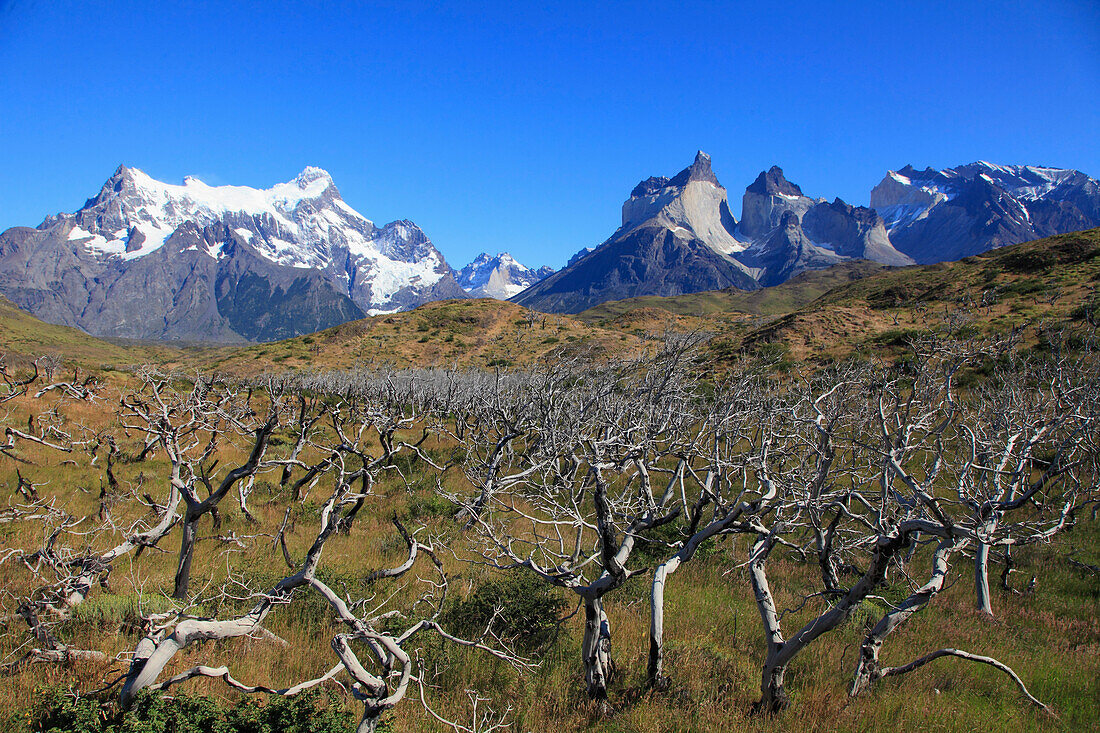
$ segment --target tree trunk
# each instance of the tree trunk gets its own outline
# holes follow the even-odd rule
[[[933,557],[932,575],[927,583],[912,593],[907,599],[884,615],[867,635],[861,646],[855,672],[849,694],[854,697],[882,678],[882,670],[879,658],[880,651],[885,638],[931,601],[944,585],[949,567],[948,562],[950,555],[961,546],[945,539],[938,547]]]
[[[983,613],[993,616],[988,577],[988,570],[990,547],[985,543],[979,543],[975,554],[974,573],[976,600],[976,608]],[[979,536],[992,531],[995,524],[988,523],[982,527]]]
[[[774,659],[771,654],[763,667],[761,687],[761,698],[754,706],[755,711],[767,714],[776,714],[789,706],[789,698],[784,687],[784,677],[786,669],[786,664],[777,664],[778,649]]]
[[[781,627],[780,621],[767,578],[765,567],[766,558],[776,540],[773,535],[759,541],[753,551],[755,558],[750,564],[750,577],[756,601],[765,631],[767,642],[767,655],[762,671],[761,698],[753,707],[754,711],[767,714],[776,713],[788,706],[789,699],[783,685],[787,661],[781,658],[781,654],[786,646]]]
[[[605,613],[600,598],[585,598],[585,630],[582,646],[582,654],[585,670],[587,692],[590,699],[603,701],[607,699],[607,686],[612,670],[612,662],[610,648],[610,630],[608,618]]]
[[[668,685],[669,679],[663,675],[663,640],[664,592],[667,576],[678,568],[681,562],[679,557],[674,557],[659,566],[655,571],[651,589],[651,619],[649,656],[647,670],[647,684],[652,688],[662,689]]]
[[[356,733],[376,733],[381,722],[381,717],[387,708],[377,708],[367,703],[361,720],[356,729]]]
[[[196,537],[196,521],[185,519],[183,526],[179,558],[172,597],[182,601],[187,599],[190,573]]]

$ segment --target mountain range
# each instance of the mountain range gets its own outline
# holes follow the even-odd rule
[[[942,170],[927,168],[920,172],[909,166],[889,173],[871,192],[871,204],[885,219],[891,240],[898,248],[922,264],[958,259],[1003,246],[1093,227],[1100,223],[1100,182],[1076,170],[1021,165],[1005,166],[980,161],[971,164]]]
[[[344,202],[326,171],[308,167],[294,180],[263,191],[241,186],[210,186],[190,177],[181,186],[158,182],[137,169],[122,166],[77,213],[51,216],[36,228],[17,227],[0,234],[0,291],[20,306],[49,321],[79,327],[95,335],[161,340],[217,341],[272,340],[322,328],[373,313],[409,308],[432,300],[465,296],[445,261],[424,233],[411,221],[396,221],[379,228]]]
[[[1079,171],[1031,166],[997,166],[982,162],[942,171],[930,169],[918,174],[911,166],[890,173],[872,190],[871,207],[853,206],[839,199],[810,198],[776,166],[760,173],[743,193],[740,221],[731,212],[728,196],[712,170],[710,157],[700,150],[692,164],[672,178],[651,177],[638,184],[622,207],[622,226],[598,247],[579,251],[565,268],[512,298],[516,303],[542,311],[576,313],[606,301],[645,296],[671,296],[730,287],[746,290],[780,284],[803,272],[861,259],[896,267],[953,260],[1002,246],[1100,225],[1100,183]]]
[[[197,342],[268,341],[308,333],[369,315],[406,310],[434,300],[471,297],[506,299],[545,312],[577,312],[609,300],[648,295],[670,296],[731,287],[748,290],[780,284],[803,272],[861,259],[896,266],[952,260],[1000,246],[1100,225],[1100,183],[1079,171],[1035,166],[998,166],[982,162],[943,170],[903,168],[889,173],[872,191],[870,208],[808,196],[777,167],[764,171],[744,191],[738,221],[705,153],[699,152],[692,164],[673,177],[651,177],[637,184],[622,208],[622,225],[602,245],[578,251],[561,271],[527,268],[507,253],[484,254],[455,272],[424,232],[411,221],[401,219],[379,227],[343,201],[328,172],[310,166],[292,181],[261,190],[242,186],[211,186],[191,177],[178,186],[157,181],[138,169],[121,166],[76,213],[50,216],[35,228],[17,226],[0,234],[0,293],[39,318],[102,336]]]

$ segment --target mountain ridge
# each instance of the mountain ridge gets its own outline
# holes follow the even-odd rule
[[[315,330],[376,312],[394,311],[441,298],[466,297],[442,255],[413,221],[399,220],[379,227],[344,202],[329,173],[309,166],[292,181],[261,190],[243,186],[210,186],[191,176],[179,185],[159,182],[138,169],[122,165],[78,211],[46,217],[36,229],[14,228],[0,234],[0,291],[24,308],[53,322],[76,326],[96,335],[169,340],[232,341],[270,340]]]

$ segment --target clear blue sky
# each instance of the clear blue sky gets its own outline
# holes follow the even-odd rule
[[[0,227],[38,224],[47,214],[77,209],[122,162],[172,183],[192,174],[206,181],[263,187],[292,178],[307,164],[329,169],[347,202],[377,223],[408,217],[421,226],[456,268],[481,251],[510,251],[528,265],[561,265],[575,250],[601,242],[618,226],[620,205],[640,178],[677,173],[700,148],[709,152],[739,216],[739,196],[760,170],[778,163],[808,194],[863,203],[887,169],[906,165],[945,167],[980,159],[1074,167],[1100,176],[1100,1],[1084,0],[1033,2],[677,2],[431,3],[250,2],[246,3],[61,2],[0,0]]]

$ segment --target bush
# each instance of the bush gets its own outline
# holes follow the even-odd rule
[[[423,493],[413,497],[409,502],[407,510],[410,519],[416,520],[426,517],[436,517],[450,515],[457,511],[457,507],[449,500],[433,492]]]
[[[493,632],[525,653],[537,651],[547,646],[555,638],[560,619],[567,605],[560,589],[550,586],[528,571],[522,570],[493,578],[479,585],[468,598],[451,606],[444,612],[441,622],[446,629],[460,635],[477,637],[484,631],[499,609],[499,615],[493,623]]]
[[[310,691],[289,698],[273,697],[265,700],[243,696],[231,705],[214,697],[180,695],[168,699],[150,691],[139,694],[131,709],[125,712],[114,702],[103,703],[91,697],[76,698],[60,686],[38,690],[29,730],[56,733],[314,733],[354,730],[355,714],[341,708],[334,693]]]
[[[1001,257],[1001,263],[1006,270],[1017,273],[1030,273],[1047,270],[1059,262],[1056,253],[1046,250],[1037,249],[1025,250],[1017,249]]]

